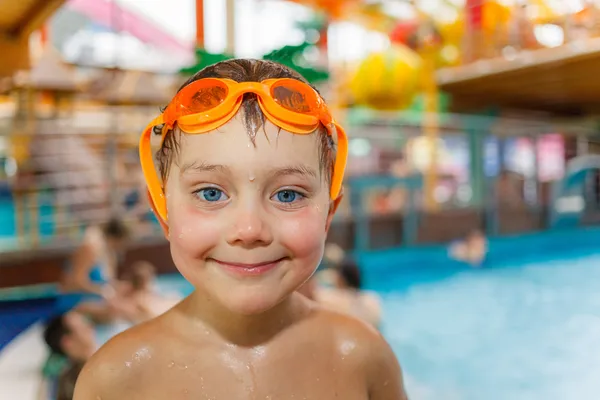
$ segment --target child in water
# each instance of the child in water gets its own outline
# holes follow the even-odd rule
[[[140,141],[140,152],[152,203],[168,239],[174,263],[183,276],[196,288],[193,293],[169,311],[116,336],[94,355],[81,373],[74,400],[197,399],[291,399],[406,400],[400,367],[390,347],[375,328],[350,316],[323,309],[295,291],[315,272],[323,254],[325,240],[340,194],[347,153],[347,140],[342,128],[335,124],[320,95],[297,73],[277,63],[255,60],[230,60],[207,67],[188,80],[162,114],[149,125]],[[157,175],[153,165],[149,134],[153,131],[161,136]]]

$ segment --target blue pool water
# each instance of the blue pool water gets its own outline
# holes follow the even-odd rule
[[[382,274],[381,280],[369,278],[369,289],[378,291],[382,297],[385,316],[383,331],[402,364],[410,400],[533,400],[598,399],[600,395],[600,255],[586,255],[559,261],[535,262],[498,268],[475,270],[465,269],[449,276],[445,275],[436,280],[432,278],[408,285],[411,272],[400,272],[394,275]],[[191,286],[179,276],[162,277],[159,284],[163,291],[176,292],[186,295],[191,292]],[[106,340],[114,331],[100,330],[100,341]]]
[[[383,332],[402,363],[409,393],[416,400],[500,400],[599,399],[600,393],[600,255],[588,255],[561,261],[538,262],[497,269],[467,270],[441,280],[415,284],[399,292],[391,290],[395,282],[381,282],[385,319]],[[378,290],[378,283],[372,280],[372,289]],[[398,276],[398,280],[406,281],[406,277]]]

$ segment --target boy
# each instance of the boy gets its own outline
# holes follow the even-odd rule
[[[75,400],[252,399],[286,399],[405,400],[400,367],[389,346],[376,330],[353,318],[319,308],[295,290],[308,280],[320,262],[329,226],[339,199],[348,146],[342,129],[334,123],[320,96],[296,73],[276,63],[253,60],[229,60],[203,69],[183,86],[161,116],[152,122],[140,139],[140,153],[152,203],[170,242],[172,257],[181,274],[195,287],[194,293],[165,314],[122,333],[104,346],[87,364],[76,387]],[[161,125],[161,146],[157,156],[160,178],[153,168],[150,146],[151,126]]]

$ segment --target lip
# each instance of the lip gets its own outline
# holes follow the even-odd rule
[[[232,263],[219,260],[215,259],[212,259],[213,261],[226,271],[236,275],[247,276],[258,276],[266,273],[278,267],[285,258],[281,258],[276,260],[252,264],[238,263]]]

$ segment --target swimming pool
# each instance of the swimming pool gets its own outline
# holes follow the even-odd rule
[[[361,259],[367,288],[376,291],[382,296],[384,311],[383,332],[402,363],[410,400],[597,400],[600,392],[600,271],[600,229],[594,229],[537,234],[526,237],[493,239],[489,262],[483,269],[473,269],[449,261],[445,247],[397,249],[366,254]],[[191,286],[180,276],[163,276],[158,280],[161,292],[176,292],[185,296],[191,292]],[[126,326],[99,329],[99,341],[103,342]]]
[[[423,400],[455,399],[472,400],[598,399],[600,389],[600,255],[583,255],[565,260],[527,263],[504,268],[467,270],[441,280],[415,284],[400,292],[389,290],[395,285],[387,278],[381,290],[385,315],[383,332],[401,361],[407,381],[407,387],[412,399]],[[379,285],[373,280],[370,288],[377,290]]]
[[[499,268],[474,270],[464,269],[450,276],[444,276],[437,280],[433,278],[406,285],[411,280],[410,273],[382,274],[380,280],[369,278],[369,289],[378,291],[382,297],[385,316],[383,332],[402,363],[410,400],[534,400],[597,399],[600,392],[600,254],[574,256],[560,261],[541,261],[510,265]],[[160,278],[161,290],[188,294],[192,288],[181,277],[169,276]],[[100,340],[104,341],[115,331],[101,331]]]

